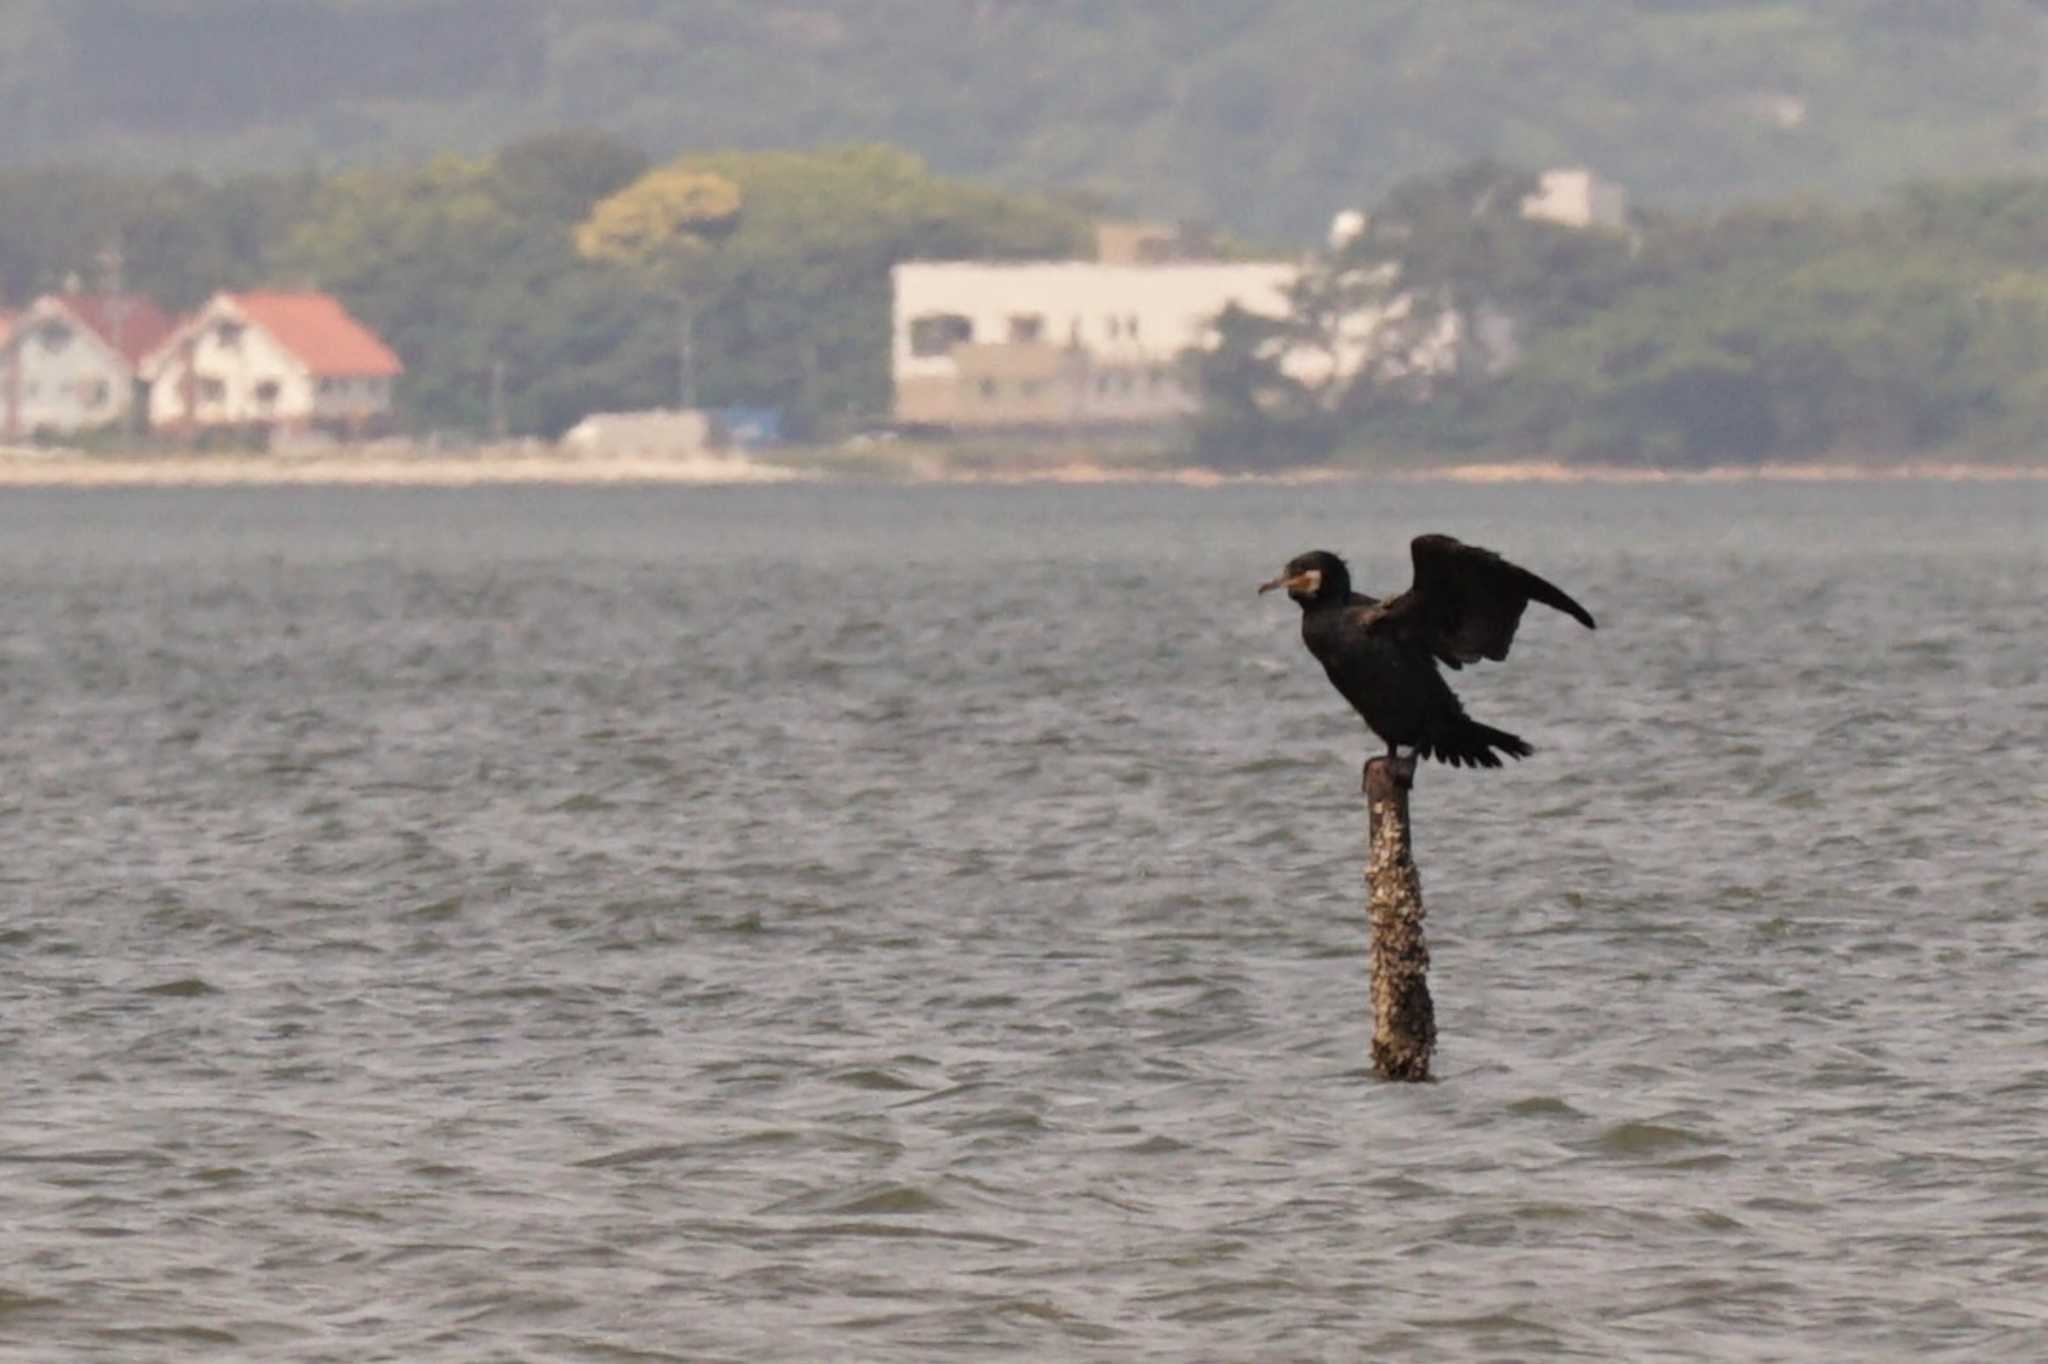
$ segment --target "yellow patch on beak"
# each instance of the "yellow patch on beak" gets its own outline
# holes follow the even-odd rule
[[[1301,573],[1292,575],[1285,574],[1261,585],[1258,590],[1259,594],[1283,587],[1293,596],[1312,595],[1319,589],[1322,577],[1320,570],[1307,570]]]

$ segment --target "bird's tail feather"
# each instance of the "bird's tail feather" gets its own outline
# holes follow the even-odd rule
[[[1438,735],[1422,748],[1423,754],[1454,766],[1497,768],[1503,766],[1501,753],[1518,759],[1528,756],[1535,750],[1517,735],[1479,723],[1466,717],[1460,717],[1459,723],[1445,733]]]

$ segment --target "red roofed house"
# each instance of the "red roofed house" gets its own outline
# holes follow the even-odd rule
[[[171,332],[172,322],[150,298],[133,294],[93,295],[72,293],[44,295],[14,318],[0,345],[0,436],[12,441],[35,435],[68,435],[133,422],[140,411],[137,389],[141,362]]]
[[[405,367],[388,346],[330,295],[314,292],[219,293],[160,343],[144,363],[144,375],[151,382],[150,417],[153,428],[190,433],[205,427],[257,427],[295,431],[317,429],[354,434],[382,427],[392,410],[392,384]]]

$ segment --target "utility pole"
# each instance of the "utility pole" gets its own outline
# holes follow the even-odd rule
[[[697,405],[697,391],[694,354],[694,310],[691,298],[686,290],[678,293],[679,316],[677,333],[679,394],[680,406],[686,410],[694,410]]]
[[[490,367],[489,416],[491,437],[494,442],[502,443],[508,438],[508,422],[506,408],[506,382],[507,366],[503,358],[494,358]]]

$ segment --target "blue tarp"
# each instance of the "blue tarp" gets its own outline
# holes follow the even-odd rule
[[[755,407],[728,407],[715,410],[712,414],[717,425],[731,445],[744,449],[777,445],[782,442],[782,415],[779,409]]]

